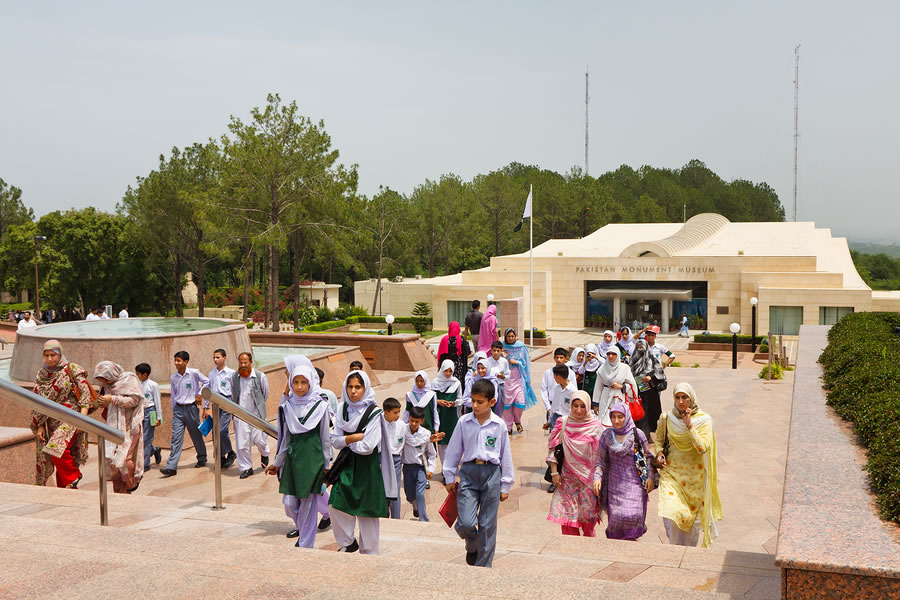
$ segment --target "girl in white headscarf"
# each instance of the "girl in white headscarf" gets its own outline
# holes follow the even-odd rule
[[[627,398],[637,399],[637,387],[630,368],[621,361],[619,348],[613,344],[607,350],[606,361],[599,370],[592,403],[598,407],[596,412],[605,428],[612,425],[609,416],[609,410],[612,405],[618,402],[623,402],[627,406]]]
[[[410,409],[414,406],[422,408],[425,412],[424,427],[430,431],[437,432],[440,424],[440,418],[437,405],[437,396],[434,390],[430,389],[430,382],[426,370],[420,370],[415,373],[412,389],[406,395],[406,407],[403,416],[403,421],[408,423],[408,414]]]
[[[603,337],[601,342],[598,346],[601,356],[606,356],[608,349],[616,344],[616,340],[615,335],[611,330],[605,330],[603,333]]]
[[[388,517],[388,501],[397,499],[398,489],[388,435],[382,411],[375,406],[376,397],[365,371],[353,371],[347,375],[343,387],[341,409],[337,415],[331,442],[335,449],[350,448],[349,459],[332,488],[330,500],[330,514],[336,541],[344,552],[354,552],[358,550],[363,554],[379,554],[379,518]],[[358,540],[354,536],[357,519],[359,523]]]
[[[330,467],[332,455],[330,420],[331,414],[326,397],[322,393],[316,371],[310,366],[299,364],[291,371],[289,383],[290,391],[279,401],[277,446],[274,461],[265,469],[268,475],[280,474],[279,490],[282,494],[286,513],[293,518],[299,535],[296,546],[310,548],[314,546],[316,532],[317,506],[321,496],[324,471]]]
[[[109,440],[105,440],[106,468],[115,493],[130,493],[137,489],[142,477],[144,464],[142,427],[143,419],[143,392],[140,382],[134,374],[126,371],[119,365],[110,361],[102,361],[95,366],[94,378],[102,385],[98,399],[98,405],[105,408],[107,424],[121,431],[126,436],[122,444],[117,445]]]
[[[435,392],[439,419],[439,432],[445,433],[444,437],[438,444],[438,452],[442,462],[448,445],[460,416],[463,403],[463,390],[460,382],[454,375],[454,362],[448,359],[442,362],[440,369],[434,380],[430,384],[430,389]]]
[[[576,382],[579,390],[583,389],[584,373],[584,366],[586,359],[586,353],[583,347],[576,347],[571,354],[570,359],[566,364],[576,373]]]
[[[594,396],[594,392],[597,378],[597,374],[604,360],[605,355],[601,354],[597,345],[590,343],[585,346],[584,376],[582,389],[592,398],[592,404],[591,408],[596,415],[597,411],[596,400]]]

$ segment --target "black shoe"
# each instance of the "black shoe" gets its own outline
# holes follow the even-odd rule
[[[430,482],[426,482],[425,489],[430,489]]]
[[[413,508],[413,514],[414,518],[419,518],[419,514],[417,509],[414,505]]]
[[[127,490],[127,493],[132,493],[137,490],[140,484],[140,480],[135,486]]]
[[[323,517],[320,521],[317,528],[317,532],[323,532],[329,530],[331,527],[331,522],[330,518]]]
[[[222,468],[225,469],[230,468],[234,463],[236,459],[236,453],[233,451],[229,451],[231,452],[227,453],[222,462]]]
[[[358,542],[354,539],[350,546],[340,548],[338,552],[344,552],[349,553],[358,552],[359,548]]]
[[[286,534],[287,539],[288,538],[295,538],[299,537],[299,531],[298,529],[294,529],[290,531]]]
[[[466,552],[466,563],[471,566],[475,566],[477,559],[478,554],[476,550],[472,552]]]
[[[174,476],[177,474],[177,470],[170,470],[166,468],[164,468],[160,470],[161,475],[165,478],[169,477]]]
[[[155,464],[158,465],[161,463],[161,448],[157,446],[153,452],[153,455],[155,460]]]
[[[241,479],[245,479],[254,474],[254,472],[252,468],[246,470],[241,473],[239,478]]]
[[[200,468],[205,467],[207,463],[207,459],[202,459],[197,461],[194,468]]]
[[[553,493],[556,491],[557,487],[555,484],[551,483],[548,488],[547,491],[547,493]]]
[[[267,456],[262,456],[261,459],[262,468],[265,469],[269,464],[269,457]]]

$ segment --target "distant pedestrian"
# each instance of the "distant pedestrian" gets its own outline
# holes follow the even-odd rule
[[[688,318],[686,314],[682,314],[680,333],[679,331],[679,337],[690,337],[688,325]]]
[[[118,318],[123,319],[128,319],[129,317],[128,309],[128,305],[126,304],[118,314]]]
[[[461,335],[459,323],[454,321],[449,324],[448,330],[448,334],[442,337],[439,345],[438,356],[438,366],[442,364],[444,360],[451,360],[454,364],[454,376],[462,382],[468,369],[468,359],[470,352],[469,345]]]
[[[472,346],[475,351],[479,350],[479,334],[483,315],[480,311],[480,301],[476,299],[471,302],[472,310],[465,316],[465,328],[464,335],[471,336]]]
[[[487,309],[481,321],[480,325],[477,350],[487,352],[489,351],[493,342],[499,340],[498,329],[498,321],[496,315],[496,305],[490,305]]]
[[[17,329],[17,333],[26,331],[31,330],[37,327],[37,322],[33,319],[30,311],[25,311],[22,319],[18,322]]]

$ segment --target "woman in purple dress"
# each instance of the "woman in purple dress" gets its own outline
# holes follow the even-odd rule
[[[608,517],[606,536],[611,539],[636,540],[647,531],[645,522],[646,518],[648,495],[655,487],[658,475],[645,457],[651,456],[647,437],[635,425],[628,409],[623,403],[615,403],[610,409],[611,427],[601,433],[593,479],[594,493],[599,496],[601,511],[606,513]]]

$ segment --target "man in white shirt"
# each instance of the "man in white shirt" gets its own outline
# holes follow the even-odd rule
[[[123,319],[129,319],[128,306],[126,304],[118,314],[118,318]]]
[[[101,320],[101,318],[99,314],[98,313],[99,309],[95,308],[92,308],[88,314],[85,319],[87,321],[92,321]]]
[[[25,311],[23,318],[19,322],[17,326],[17,332],[21,332],[35,329],[37,326],[37,322],[33,319],[30,311]]]
[[[101,320],[110,320],[110,317],[106,312],[104,308],[98,308],[98,316],[99,316]]]
[[[232,401],[232,379],[236,371],[225,365],[226,359],[226,351],[220,348],[215,350],[213,356],[215,367],[209,374],[209,386],[212,391]],[[237,457],[233,449],[230,438],[229,431],[233,415],[225,411],[220,411],[220,459],[222,463],[222,468],[226,469],[233,465]],[[204,408],[201,415],[201,423],[205,420],[209,409]],[[210,410],[216,410],[215,406]]]

